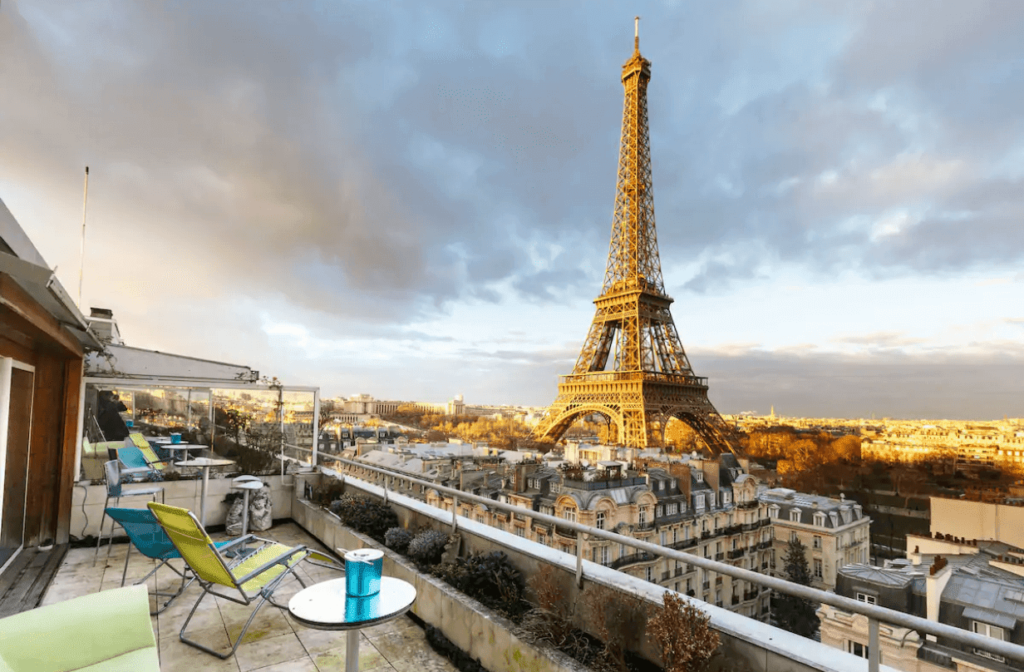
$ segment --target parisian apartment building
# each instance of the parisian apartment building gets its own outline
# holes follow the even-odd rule
[[[837,570],[846,562],[866,562],[870,521],[855,502],[768,488],[750,473],[749,460],[728,453],[708,460],[696,455],[667,455],[656,450],[639,451],[569,442],[560,457],[462,444],[383,445],[362,444],[346,452],[346,457],[395,473],[428,481],[545,514],[770,575],[782,575],[786,544],[793,534],[799,535],[807,549],[807,562],[815,576],[815,588],[834,589]],[[770,613],[770,591],[753,584],[680,562],[638,552],[634,548],[602,539],[583,539],[584,558],[765,622]],[[462,501],[457,504],[461,516],[573,555],[577,550],[576,532],[534,520],[528,515],[495,511],[485,505]],[[399,479],[344,464],[337,469],[451,511],[453,499],[431,488],[409,487]]]

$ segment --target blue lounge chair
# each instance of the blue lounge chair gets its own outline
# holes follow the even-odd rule
[[[174,593],[155,591],[150,594],[171,598],[150,615],[155,615],[162,612],[180,595],[184,592],[195,578],[186,564],[181,571],[167,561],[181,558],[181,556],[151,511],[147,509],[119,508],[111,507],[105,510],[107,516],[121,525],[131,541],[126,556],[121,586],[124,587],[131,550],[133,546],[147,558],[161,561],[153,570],[137,581],[135,585],[141,584],[165,565],[182,578],[181,587]],[[213,544],[219,549],[231,545],[232,540]]]

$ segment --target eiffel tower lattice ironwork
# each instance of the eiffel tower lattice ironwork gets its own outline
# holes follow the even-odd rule
[[[572,374],[562,377],[557,398],[535,432],[536,437],[557,440],[579,417],[597,413],[605,416],[614,430],[613,443],[639,448],[661,443],[651,429],[655,421],[663,427],[672,416],[690,424],[713,452],[732,451],[729,428],[707,397],[707,378],[695,376],[682,345],[669,309],[672,299],[666,294],[659,258],[655,226],[646,93],[650,77],[650,62],[640,54],[637,28],[634,52],[621,71],[625,92],[616,195],[609,255],[601,294],[595,301],[597,312]]]

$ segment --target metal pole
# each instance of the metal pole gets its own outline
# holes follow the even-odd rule
[[[582,588],[583,570],[583,552],[584,534],[581,532],[577,533],[576,556],[576,583],[578,588]]]
[[[869,617],[868,620],[869,640],[868,645],[868,652],[869,672],[879,672],[880,655],[879,638],[879,623],[876,619]]]
[[[87,200],[88,190],[88,185],[89,169],[87,165],[85,168],[83,206],[82,230],[81,235],[81,247],[80,270],[78,298],[78,302],[80,309],[82,304],[82,290],[84,267],[85,237],[86,229]]]
[[[319,416],[321,403],[319,389],[314,392],[314,405],[312,423],[313,436],[311,466],[315,467],[318,462],[318,454],[319,434],[320,430],[319,425]]]

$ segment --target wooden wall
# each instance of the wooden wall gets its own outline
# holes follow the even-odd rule
[[[29,452],[29,466],[25,547],[53,543],[67,543],[69,535],[71,504],[76,472],[75,456],[79,425],[78,411],[84,351],[74,336],[6,274],[0,273],[0,355],[13,358],[35,367],[31,434]]]

